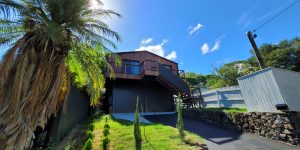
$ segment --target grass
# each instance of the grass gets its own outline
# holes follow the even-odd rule
[[[204,140],[202,138],[195,134],[187,132],[186,142],[182,142],[179,137],[177,129],[172,127],[167,126],[160,124],[151,124],[149,125],[141,126],[141,132],[143,141],[142,148],[146,150],[150,149],[179,150],[185,150],[202,149],[196,146],[194,145],[202,145]],[[95,137],[93,141],[93,149],[98,150],[102,149],[102,140],[104,137],[102,132],[106,121],[105,117],[108,117],[108,123],[110,126],[110,134],[109,136],[110,140],[109,149],[114,150],[135,150],[134,144],[133,123],[127,121],[119,120],[114,119],[107,115],[102,117],[98,119],[94,122],[95,128],[94,133]]]
[[[245,108],[217,108],[211,107],[209,108],[199,108],[202,110],[219,111],[228,112],[247,112],[247,109]]]

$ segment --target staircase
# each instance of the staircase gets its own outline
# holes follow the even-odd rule
[[[183,100],[183,101],[188,100],[191,98],[190,90],[188,85],[186,82],[173,72],[161,64],[158,64],[158,68],[159,76],[156,78],[158,82],[159,82],[163,85],[169,89],[174,93],[172,94],[178,95],[178,93],[180,93]]]

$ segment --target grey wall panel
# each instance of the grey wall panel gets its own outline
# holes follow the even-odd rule
[[[272,71],[272,68],[267,68],[262,70],[261,70],[251,74],[238,78],[239,85],[241,89],[248,111],[253,112],[275,112],[277,111],[276,106],[276,104],[282,104],[286,103],[282,96],[279,88]],[[284,76],[279,77],[284,79]]]
[[[228,87],[224,87],[211,90],[207,90],[202,92],[203,101],[202,104],[203,107],[215,107],[234,108],[246,108],[239,86],[230,86]]]
[[[281,94],[282,95],[284,100],[288,106],[290,111],[300,111],[300,73],[298,72],[274,68],[272,68],[272,71],[276,81]]]
[[[89,97],[85,94],[82,93],[77,89],[73,87],[72,86],[68,96],[67,108],[65,112],[61,111],[58,115],[53,121],[52,128],[50,132],[51,139],[52,138],[56,140],[59,141],[76,125],[81,121],[82,121],[88,118],[89,114]]]
[[[143,84],[135,85],[121,85],[116,84],[113,88],[113,113],[132,113],[135,111],[136,97],[139,96],[139,101],[140,105],[144,111],[145,112],[167,112],[174,111],[174,105],[172,93],[165,88],[161,86],[157,85],[147,85]]]
[[[143,97],[144,93],[143,88],[140,87],[135,85],[115,85],[113,88],[113,112],[116,113],[134,112],[135,111],[136,101],[137,97],[139,97],[139,101],[142,106],[143,104]]]

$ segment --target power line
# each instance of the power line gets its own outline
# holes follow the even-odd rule
[[[254,32],[261,28],[273,20],[287,10],[299,2],[300,0],[297,0],[295,1],[287,7],[278,13],[268,20],[259,26],[254,30]]]

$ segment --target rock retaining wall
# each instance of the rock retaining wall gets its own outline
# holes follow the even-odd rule
[[[300,142],[299,138],[300,136],[300,112],[294,112],[272,113],[267,113],[253,112],[243,113],[229,112],[213,111],[194,109],[183,109],[183,116],[195,119],[200,120],[220,126],[226,128],[243,132],[246,132],[255,134],[275,140],[282,141],[286,143],[299,146]]]

